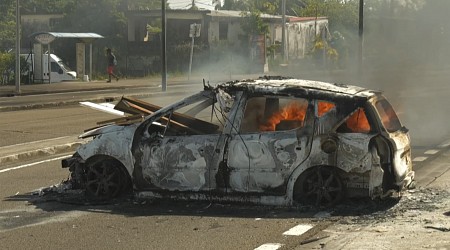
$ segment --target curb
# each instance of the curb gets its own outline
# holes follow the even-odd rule
[[[14,161],[25,160],[29,160],[40,157],[54,155],[56,154],[73,152],[81,145],[85,143],[83,142],[74,142],[72,143],[68,143],[37,149],[27,151],[5,156],[0,157],[0,164],[8,164],[16,162]]]

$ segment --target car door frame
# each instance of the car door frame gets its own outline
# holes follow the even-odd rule
[[[304,162],[309,156],[313,139],[314,108],[312,100],[302,96],[274,95],[277,98],[302,98],[308,102],[307,112],[303,126],[299,128],[290,130],[267,132],[240,133],[239,129],[244,118],[246,105],[238,105],[236,112],[237,117],[234,130],[230,132],[230,136],[227,141],[226,154],[224,160],[227,162],[230,180],[229,193],[253,192],[277,195],[282,195],[286,194],[286,188],[292,171]],[[270,152],[272,157],[276,154],[278,160],[276,164],[273,160],[273,166],[262,161],[258,161],[259,167],[252,162],[249,157],[245,158],[245,150],[248,154],[251,151],[244,141],[258,145],[253,149],[264,149]],[[288,164],[281,161],[279,156],[289,154],[285,149],[287,140],[292,142],[288,146],[294,149],[295,158]],[[230,161],[230,154],[241,152],[240,164],[246,167],[241,167],[234,165]],[[264,96],[269,97],[271,94],[259,95],[252,95],[246,92],[242,98],[245,104],[253,97]],[[279,135],[283,137],[284,141],[279,143],[278,148],[279,152],[275,152],[277,149],[276,140]],[[273,143],[274,147],[270,147],[266,145],[259,147],[257,146],[265,143],[267,144],[271,140]],[[260,177],[254,178],[250,178],[251,175]],[[295,151],[301,151],[300,153]]]

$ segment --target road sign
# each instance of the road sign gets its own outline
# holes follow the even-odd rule
[[[189,37],[199,37],[200,35],[201,28],[201,24],[199,24],[193,23],[195,24],[190,24],[190,28]]]
[[[41,34],[40,34],[36,36],[35,35],[35,40],[42,44],[48,44],[52,42],[54,39],[55,41],[55,36],[51,35],[52,34],[43,33]]]

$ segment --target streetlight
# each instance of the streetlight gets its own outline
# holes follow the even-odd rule
[[[363,17],[364,4],[364,0],[360,0],[359,3],[359,33],[358,31],[359,37],[358,56],[358,73],[360,77],[362,76],[363,66],[363,47],[364,37],[363,30],[364,26]]]
[[[282,51],[282,55],[283,63],[285,63],[286,59],[286,44],[285,46],[286,40],[286,33],[285,29],[286,17],[285,13],[286,11],[286,0],[282,0],[282,48],[281,46]]]
[[[167,82],[167,71],[166,66],[167,68],[166,55],[166,0],[161,0],[161,12],[162,10],[161,17],[161,26],[162,30],[161,39],[161,61],[162,87],[162,91],[166,92],[167,85],[166,80]]]
[[[20,13],[19,0],[16,0],[16,48],[16,53],[15,57],[16,61],[15,74],[15,84],[16,88],[15,89],[17,94],[20,94],[20,68]]]

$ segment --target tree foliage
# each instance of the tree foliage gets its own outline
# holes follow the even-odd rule
[[[268,24],[263,21],[261,17],[261,13],[258,11],[255,11],[251,12],[243,12],[242,14],[241,27],[245,34],[251,35],[254,34],[264,34],[268,33],[269,29],[269,28]]]
[[[16,16],[15,11],[15,0],[2,0],[0,3],[0,52],[9,50],[14,48],[15,40],[16,35],[15,34],[16,21],[15,20]]]
[[[359,0],[349,0],[345,1],[337,0],[329,0],[325,1],[321,0],[303,0],[304,4],[304,8],[300,8],[299,12],[301,16],[310,16],[308,17],[323,16],[328,17],[330,28],[331,30],[340,29],[352,29],[356,30],[358,26],[358,12]]]
[[[222,0],[223,5],[217,9],[227,10],[250,11],[258,11],[262,13],[273,14],[282,14],[281,5],[281,0]],[[304,6],[303,0],[286,0],[286,14],[291,15],[298,16],[297,10]]]

